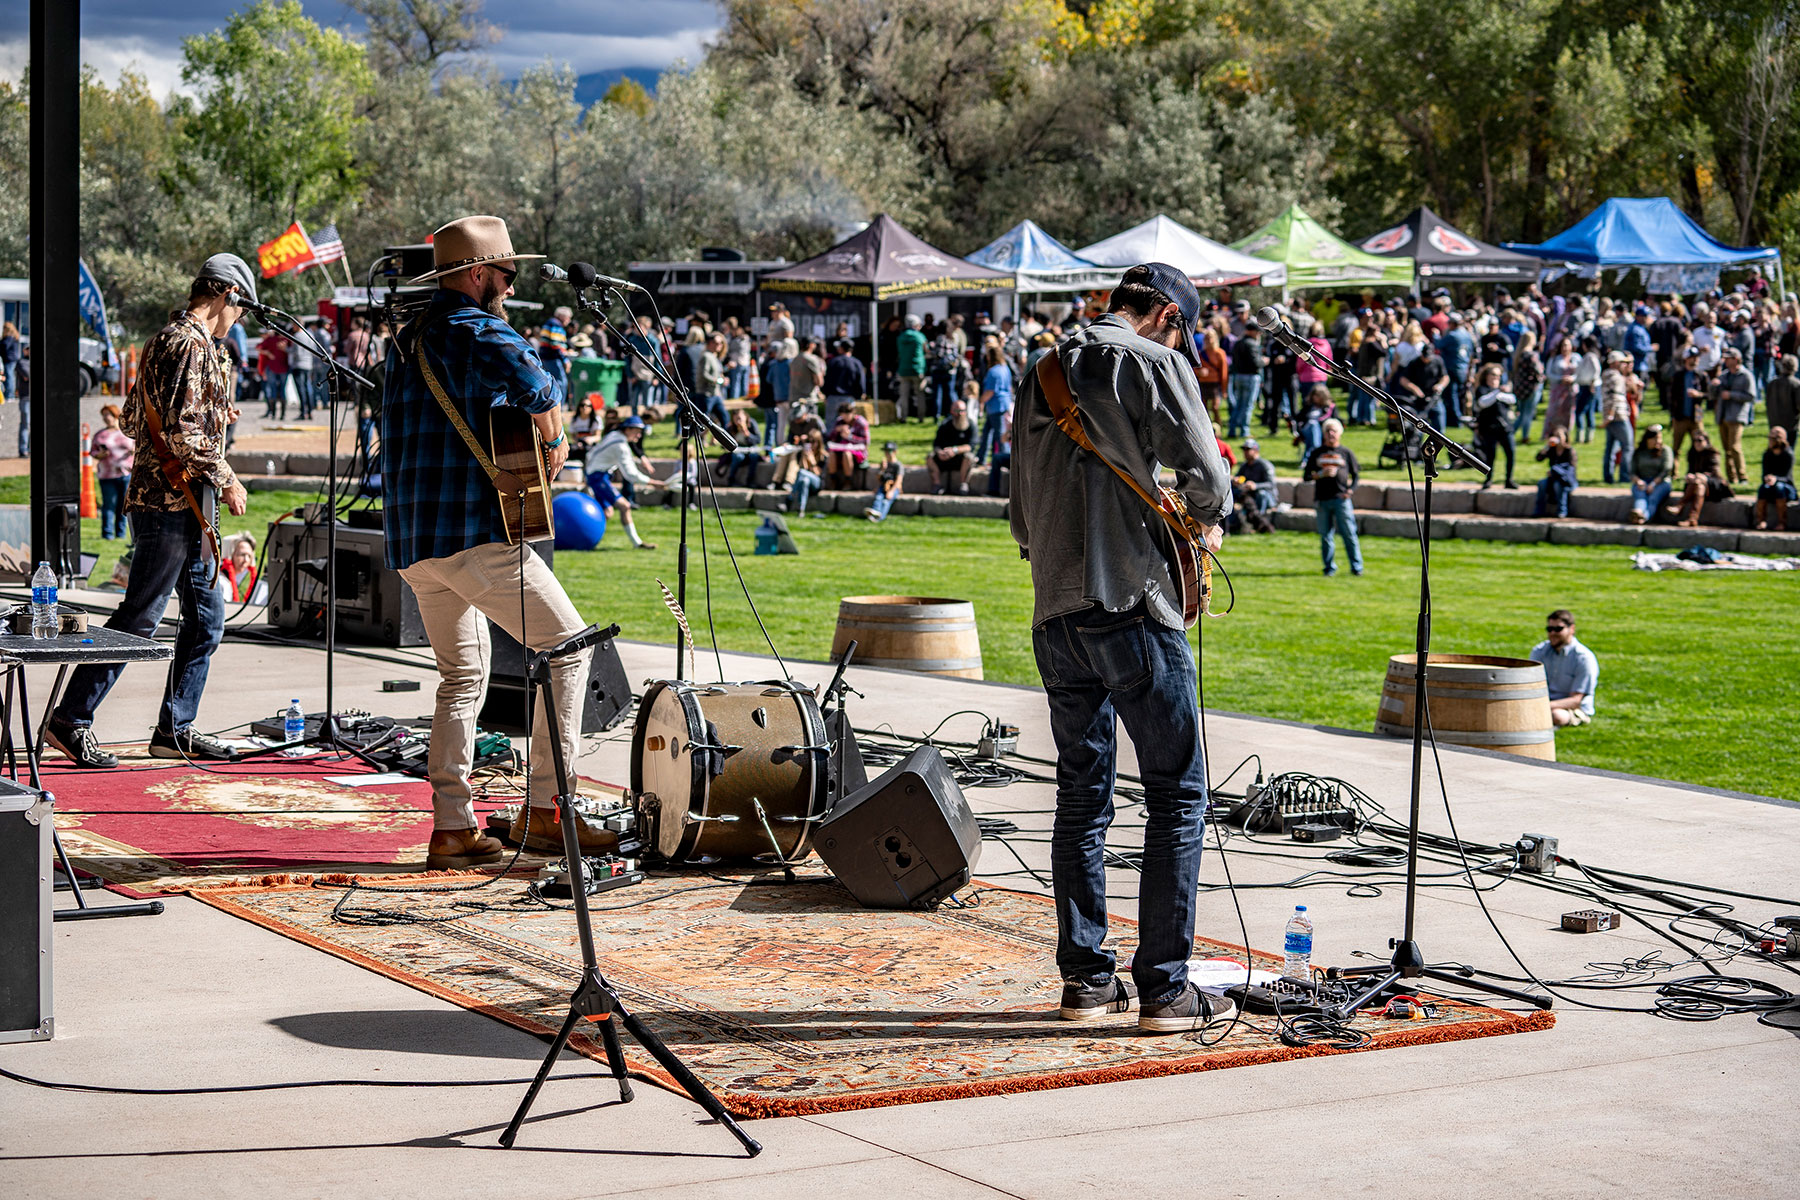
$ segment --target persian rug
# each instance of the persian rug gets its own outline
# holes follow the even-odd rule
[[[661,876],[592,898],[598,966],[623,1000],[735,1114],[746,1118],[813,1113],[1150,1077],[1278,1061],[1345,1051],[1283,1046],[1268,1018],[1250,1017],[1217,1043],[1219,1029],[1201,1035],[1139,1036],[1133,1013],[1077,1024],[1056,1019],[1061,987],[1054,969],[1055,913],[1047,899],[978,884],[963,893],[964,904],[926,912],[865,910],[830,878],[771,883],[722,882],[703,876]],[[426,924],[348,924],[332,919],[342,886],[208,888],[192,893],[203,902],[475,1011],[546,1036],[560,1026],[581,965],[572,911],[530,901],[520,881],[498,880],[476,892],[382,895],[379,879],[348,898],[360,910],[421,917],[447,916],[473,899],[485,905],[463,918]],[[1435,1019],[1410,1022],[1357,1018],[1371,1050],[1550,1028],[1551,1013],[1517,1014],[1446,1001]],[[674,1091],[679,1089],[628,1036],[624,1049],[634,1071]],[[1195,956],[1246,958],[1242,948],[1201,939]],[[598,1040],[578,1034],[571,1046],[594,1059],[605,1059]],[[1279,956],[1255,953],[1256,966],[1278,970]],[[1114,918],[1119,933],[1133,941],[1133,925]]]
[[[184,762],[150,757],[142,745],[121,748],[118,769],[82,772],[53,755],[43,763],[43,784],[55,797],[56,827],[75,867],[107,881],[112,890],[141,897],[220,885],[280,881],[274,877],[294,872],[310,875],[421,871],[432,826],[430,786],[422,779],[352,788],[331,778],[377,773],[359,760],[323,754],[291,759],[279,755],[197,769]],[[498,795],[477,803],[477,822],[515,796]],[[618,789],[587,781],[585,791]]]

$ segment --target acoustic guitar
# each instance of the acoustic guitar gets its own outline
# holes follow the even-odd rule
[[[1179,594],[1185,628],[1192,628],[1209,608],[1212,588],[1210,552],[1205,549],[1203,531],[1176,490],[1160,485],[1152,496],[1134,477],[1101,454],[1084,430],[1078,407],[1062,369],[1058,353],[1054,350],[1041,356],[1037,365],[1040,386],[1048,403],[1055,424],[1080,447],[1099,458],[1158,515],[1166,535],[1160,547],[1172,581]]]
[[[504,532],[509,546],[555,535],[546,454],[539,431],[530,413],[514,407],[497,407],[490,410],[491,479],[499,495]]]

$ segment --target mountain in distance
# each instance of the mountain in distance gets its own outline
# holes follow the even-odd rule
[[[575,92],[575,100],[584,109],[599,101],[614,84],[625,78],[633,79],[654,95],[659,77],[664,68],[646,66],[613,69],[578,75]]]

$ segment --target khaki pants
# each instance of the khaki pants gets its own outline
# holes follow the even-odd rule
[[[900,421],[915,416],[923,418],[934,416],[930,410],[932,402],[925,378],[921,376],[903,376],[897,376],[896,417]]]
[[[1691,437],[1704,433],[1703,424],[1696,418],[1692,420],[1674,419],[1670,423],[1671,447],[1673,452],[1679,460],[1684,442]]]
[[[432,787],[435,830],[476,828],[469,781],[476,716],[487,689],[490,659],[489,618],[532,651],[550,648],[584,628],[584,622],[549,568],[529,549],[491,542],[446,557],[417,562],[399,572],[415,592],[424,628],[440,672],[430,743],[427,774]],[[579,746],[579,714],[591,651],[566,656],[550,663],[557,735],[572,779]],[[534,693],[535,710],[530,748],[528,794],[532,808],[554,808],[556,788],[546,712]]]
[[[1735,422],[1720,422],[1720,442],[1721,456],[1725,463],[1729,482],[1734,483],[1742,483],[1748,480],[1747,466],[1742,446],[1743,424]]]

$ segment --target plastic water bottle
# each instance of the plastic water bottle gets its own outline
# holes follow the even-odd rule
[[[57,578],[47,561],[40,563],[31,580],[31,592],[32,638],[37,639],[57,638],[59,630]]]
[[[293,748],[283,752],[290,757],[303,752],[299,745],[306,737],[306,718],[300,700],[295,697],[284,712],[284,743]]]
[[[1311,982],[1310,958],[1312,950],[1314,927],[1305,905],[1298,905],[1286,926],[1284,944],[1284,965],[1282,975],[1286,977]]]

